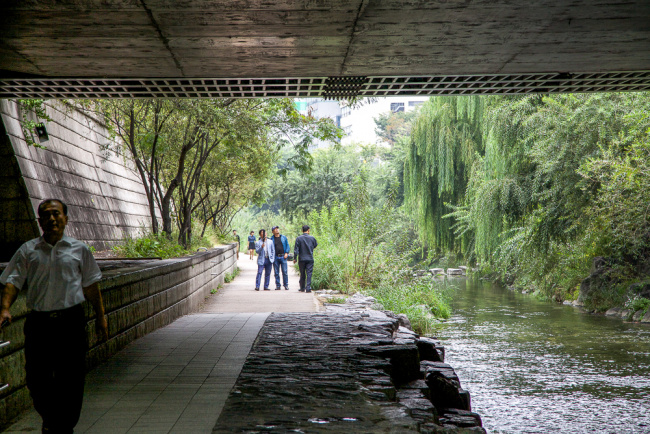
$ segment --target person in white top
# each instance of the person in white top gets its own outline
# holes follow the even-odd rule
[[[275,250],[273,241],[267,238],[265,229],[261,229],[259,232],[260,238],[255,244],[255,248],[258,255],[258,270],[256,278],[255,290],[259,292],[262,274],[263,270],[265,274],[264,279],[264,291],[269,290],[270,279],[270,275],[275,257]]]
[[[68,221],[67,206],[59,199],[47,199],[38,206],[39,224],[43,232],[42,236],[24,243],[15,254],[0,277],[0,284],[4,285],[1,298],[0,321],[3,325],[13,319],[9,309],[16,299],[19,291],[26,291],[26,302],[31,311],[27,316],[24,327],[25,339],[26,381],[36,409],[43,419],[43,432],[72,433],[80,415],[85,377],[85,357],[87,349],[86,320],[82,304],[86,299],[92,306],[96,315],[95,323],[97,336],[101,340],[108,339],[108,329],[100,290],[98,284],[102,275],[89,249],[84,243],[63,234]]]

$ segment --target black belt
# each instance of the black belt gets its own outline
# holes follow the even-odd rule
[[[72,307],[64,309],[59,310],[47,311],[37,311],[33,310],[30,314],[36,317],[46,319],[51,319],[62,318],[74,315],[78,315],[78,311],[82,309],[82,304],[79,304]]]

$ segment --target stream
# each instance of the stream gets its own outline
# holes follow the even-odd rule
[[[446,348],[446,361],[456,370],[463,388],[471,392],[472,410],[480,414],[485,428],[492,433],[650,433],[650,326],[625,322],[603,316],[586,314],[573,307],[539,300],[482,280],[461,278],[449,281],[458,288],[452,302],[453,316],[438,329],[437,336]]]

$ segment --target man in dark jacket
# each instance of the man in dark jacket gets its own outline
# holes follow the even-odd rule
[[[313,254],[313,250],[318,246],[316,239],[308,233],[311,231],[308,225],[303,225],[302,230],[304,233],[296,238],[294,250],[294,265],[297,260],[299,264],[300,276],[299,284],[300,286],[299,292],[311,293],[311,281],[314,263]]]

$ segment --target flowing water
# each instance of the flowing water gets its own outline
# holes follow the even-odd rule
[[[484,281],[458,279],[450,282],[459,287],[452,303],[454,314],[439,330],[437,335],[446,347],[447,353],[446,361],[452,365],[460,378],[462,387],[471,393],[473,411],[480,413],[485,428],[491,433],[650,433],[650,325],[627,323],[617,319],[583,313],[572,307],[541,301]]]

